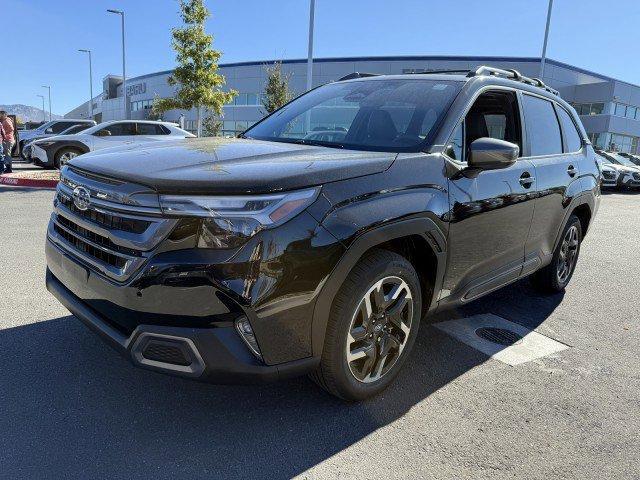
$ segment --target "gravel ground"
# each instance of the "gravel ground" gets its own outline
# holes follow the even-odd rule
[[[491,359],[424,323],[413,353],[395,385],[383,395],[362,404],[345,404],[333,399],[305,378],[261,387],[209,386],[133,368],[65,311],[45,290],[43,245],[53,192],[0,187],[0,242],[2,246],[0,312],[0,470],[2,479],[45,478],[173,478],[469,478],[572,478],[640,478],[640,374],[638,292],[640,195],[607,194],[595,223],[584,244],[577,270],[566,294],[549,297],[538,296],[525,281],[503,289],[461,310],[441,315],[439,319],[490,311],[572,346],[554,356],[512,367]]]

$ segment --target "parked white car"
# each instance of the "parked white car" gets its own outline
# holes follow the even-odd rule
[[[54,167],[59,168],[75,157],[84,153],[118,146],[164,140],[194,137],[194,135],[180,128],[175,124],[168,122],[164,122],[137,120],[121,120],[104,122],[74,135],[61,135],[32,142],[31,147],[31,156],[35,164],[45,167]]]
[[[611,152],[597,151],[597,154],[605,161],[607,166],[614,169],[618,172],[618,176],[616,182],[618,188],[635,188],[640,187],[640,168],[628,159],[616,152]]]

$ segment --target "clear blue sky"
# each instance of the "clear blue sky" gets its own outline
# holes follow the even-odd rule
[[[46,92],[40,85],[52,84],[53,112],[63,114],[88,98],[87,58],[76,48],[92,48],[94,60],[94,94],[100,92],[103,75],[121,72],[119,17],[105,12],[107,8],[124,9],[127,15],[127,74],[133,76],[173,68],[174,54],[170,47],[170,28],[179,24],[177,0],[0,0],[4,42],[3,66],[0,70],[0,104],[21,103],[41,107],[37,94]],[[540,56],[548,0],[316,0],[315,55],[319,57],[368,55],[481,55]],[[640,85],[640,0],[555,0],[548,52],[551,58]],[[208,0],[207,5],[213,14],[207,30],[215,36],[214,46],[223,51],[222,62],[306,57],[308,0]],[[17,42],[17,59],[7,55],[12,49]]]

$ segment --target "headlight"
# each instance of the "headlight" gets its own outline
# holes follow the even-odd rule
[[[262,229],[269,228],[282,224],[296,216],[315,201],[320,189],[314,188],[292,192],[263,195],[205,196],[160,195],[160,205],[163,212],[167,216],[190,217],[203,217],[202,227],[199,237],[198,246],[205,248],[231,248],[239,246]]]

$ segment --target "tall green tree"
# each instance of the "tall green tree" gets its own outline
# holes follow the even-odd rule
[[[225,104],[230,103],[237,94],[234,90],[225,92],[220,89],[225,83],[225,77],[218,73],[218,62],[222,53],[212,48],[213,36],[206,33],[205,28],[205,21],[211,14],[204,4],[204,0],[180,0],[180,15],[184,24],[181,28],[173,28],[172,33],[173,38],[172,46],[176,53],[176,60],[178,65],[168,79],[169,84],[177,87],[175,96],[171,98],[155,99],[153,107],[155,112],[160,113],[173,109],[197,109],[197,126],[198,136],[202,135],[202,109],[206,108],[218,116],[222,116],[222,109]]]
[[[295,97],[289,86],[290,74],[282,74],[282,62],[276,62],[272,65],[268,65],[264,67],[267,77],[262,103],[267,114],[269,114],[278,109]]]

